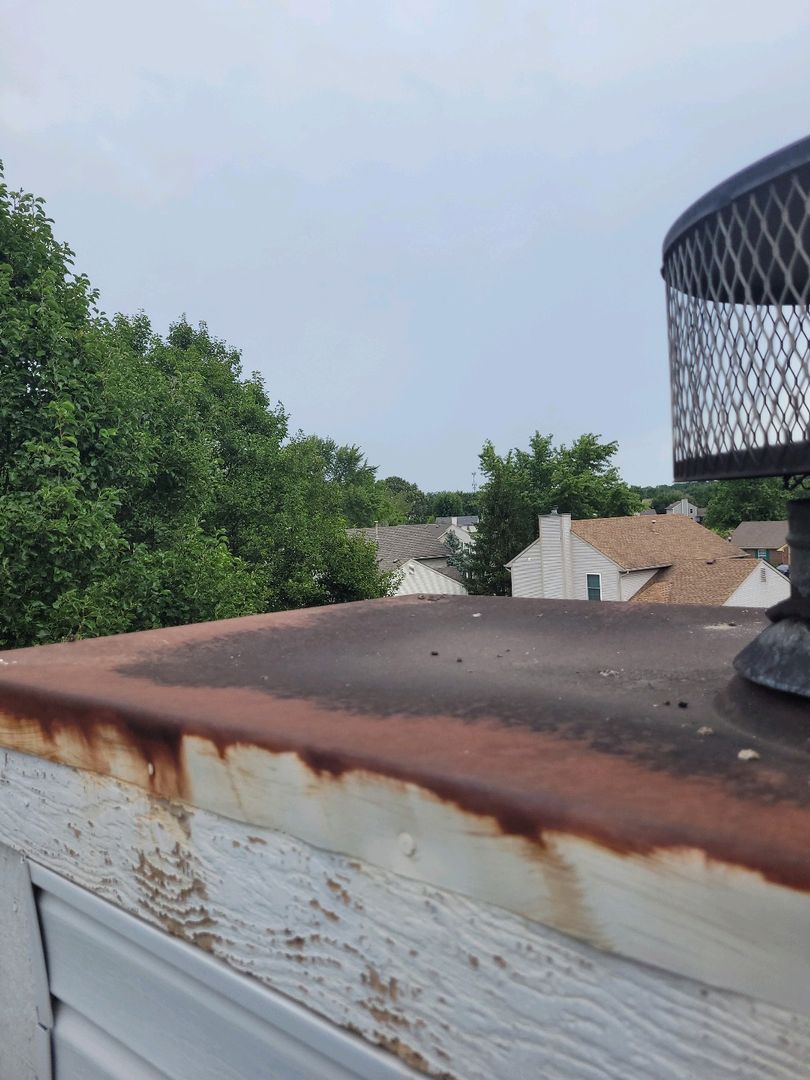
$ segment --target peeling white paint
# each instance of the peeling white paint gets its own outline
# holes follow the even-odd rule
[[[324,808],[346,814],[345,829],[362,819],[372,852],[397,861],[396,873],[345,855],[327,853],[279,831],[149,796],[129,785],[10,751],[0,772],[0,839],[44,865],[149,922],[210,951],[224,961],[431,1073],[473,1080],[544,1076],[563,1078],[801,1077],[810,1072],[810,1031],[805,984],[808,913],[803,897],[707,862],[698,852],[672,852],[653,860],[627,858],[559,836],[550,840],[547,857],[531,873],[526,851],[482,830],[472,833],[468,818],[413,792],[409,811],[402,792],[387,805],[382,791],[360,786],[356,813],[346,801]],[[426,883],[426,875],[439,876],[439,853],[446,856],[445,876],[480,891],[509,893],[492,878],[511,875],[523,866],[522,892],[575,932],[586,933],[610,948],[646,947],[664,968],[690,967],[714,982],[718,973],[805,1004],[793,1012],[599,951],[495,905]],[[414,858],[403,854],[396,841],[405,831],[418,843]],[[289,784],[291,818],[300,804]]]

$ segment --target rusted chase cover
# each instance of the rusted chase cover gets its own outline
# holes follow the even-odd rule
[[[224,759],[237,748],[293,754],[312,772],[314,799],[321,779],[338,780],[353,771],[410,783],[478,819],[494,822],[502,833],[542,846],[546,829],[571,833],[622,854],[688,847],[802,890],[810,889],[810,785],[806,749],[810,728],[810,704],[771,693],[729,677],[732,657],[766,625],[762,613],[728,609],[467,597],[414,597],[250,618],[0,654],[0,744],[139,783],[162,796],[196,800],[187,772],[187,740],[202,740]]]

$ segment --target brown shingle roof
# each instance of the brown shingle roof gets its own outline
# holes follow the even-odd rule
[[[731,535],[731,542],[742,548],[753,549],[779,549],[787,543],[787,521],[745,521],[740,524]]]
[[[571,523],[572,532],[599,550],[625,570],[660,569],[632,598],[630,602],[645,602],[723,605],[757,565],[757,559],[745,556],[743,550],[683,515],[657,515],[620,518],[576,520]]]
[[[377,545],[377,563],[383,570],[393,569],[409,559],[447,558],[451,551],[440,538],[447,532],[447,525],[425,524],[414,525],[385,526],[347,530],[350,535],[361,535]]]
[[[710,562],[692,559],[682,561],[661,570],[632,597],[631,602],[723,605],[759,564],[758,560],[752,557],[731,557]]]
[[[571,521],[572,532],[602,552],[623,569],[630,570],[669,566],[677,562],[695,559],[699,560],[726,559],[744,554],[741,549],[731,544],[684,515],[658,515],[618,518],[586,519]]]
[[[431,567],[434,571],[460,583],[465,582],[462,573],[455,567],[447,565],[449,566],[433,566]]]

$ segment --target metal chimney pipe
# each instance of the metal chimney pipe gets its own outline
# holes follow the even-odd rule
[[[666,284],[673,414],[674,475],[676,480],[714,480],[781,476],[790,487],[810,476],[810,136],[742,170],[704,195],[677,220],[665,238],[662,273]],[[791,596],[768,611],[772,624],[735,659],[736,671],[756,683],[810,697],[810,500],[790,502]]]
[[[774,689],[810,697],[810,499],[791,501],[788,506],[789,522],[787,538],[791,554],[790,578],[791,596],[767,611],[772,624],[737,656],[734,663],[736,670],[747,679]]]

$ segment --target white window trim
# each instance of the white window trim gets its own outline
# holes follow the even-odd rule
[[[603,602],[602,574],[600,571],[595,573],[586,573],[586,599],[590,600],[588,582],[588,578],[598,577],[599,581],[599,602]]]

